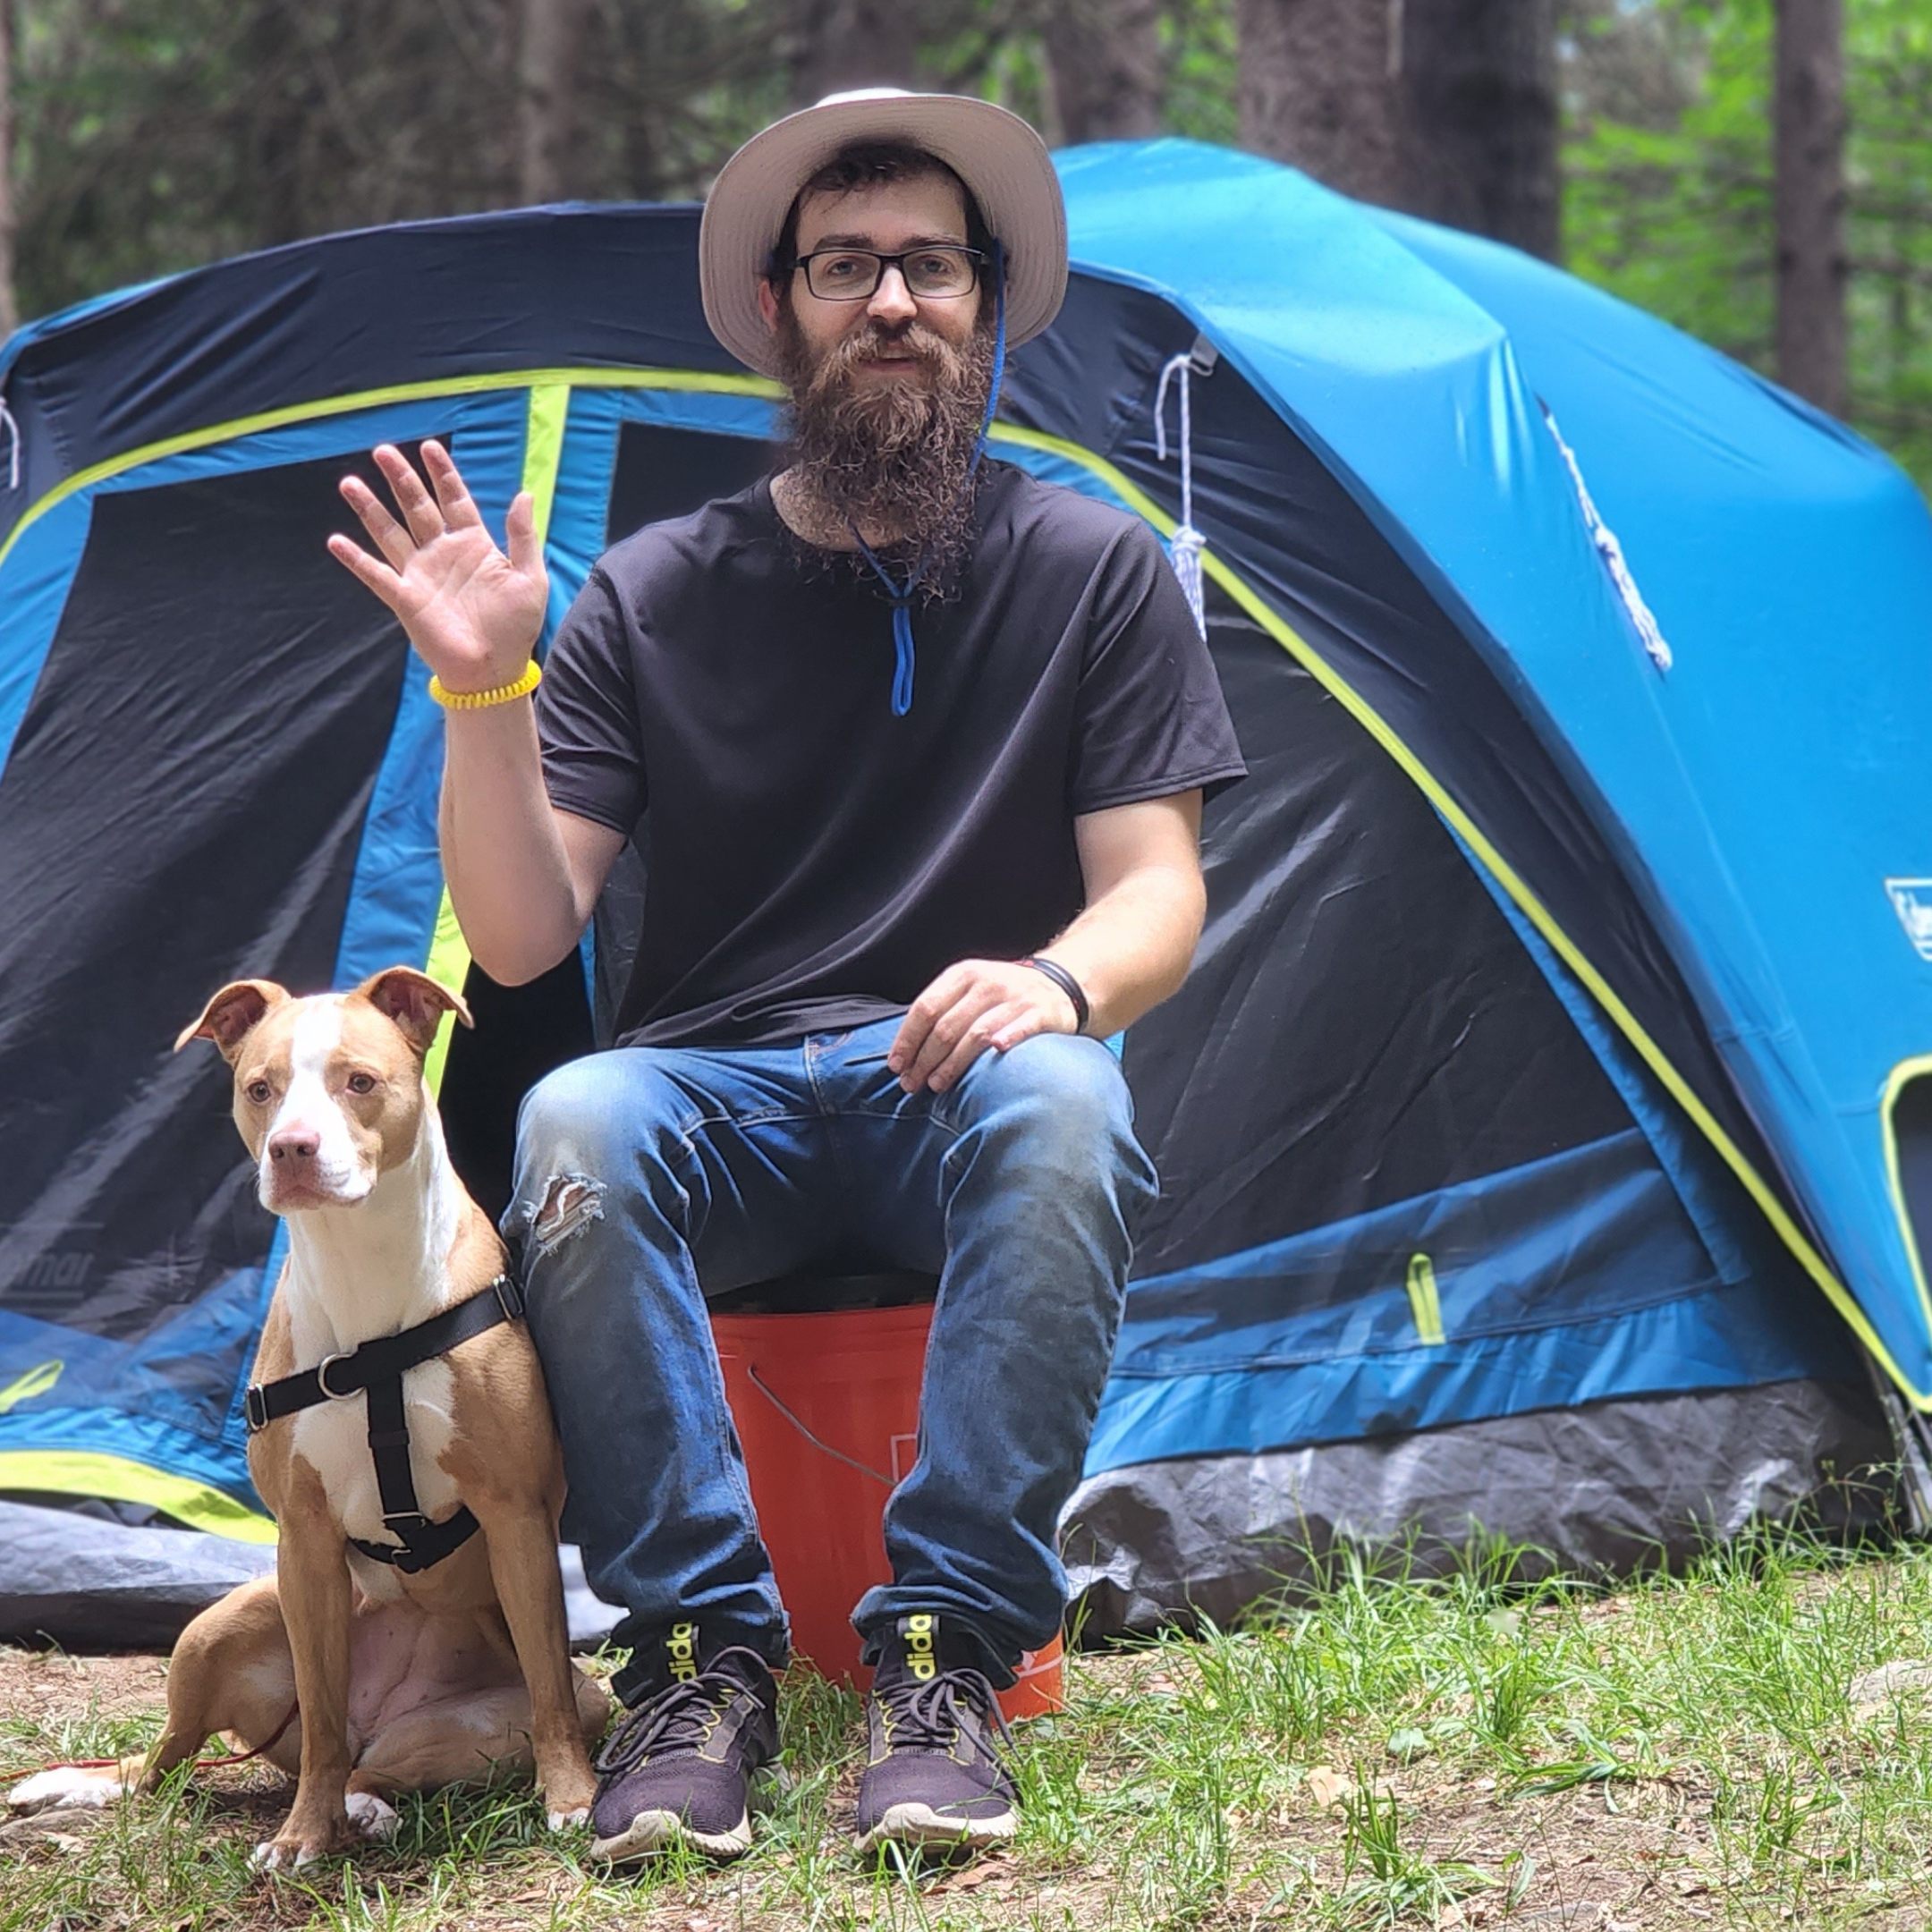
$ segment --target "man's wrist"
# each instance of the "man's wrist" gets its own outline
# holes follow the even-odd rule
[[[1055,984],[1066,996],[1075,1013],[1075,1034],[1086,1034],[1091,1017],[1091,1005],[1077,978],[1057,962],[1030,954],[1016,962],[1042,974]]]
[[[532,694],[541,679],[541,669],[536,658],[530,658],[517,675],[484,687],[468,688],[449,686],[438,674],[433,674],[428,682],[429,696],[447,711],[478,710],[512,702]]]

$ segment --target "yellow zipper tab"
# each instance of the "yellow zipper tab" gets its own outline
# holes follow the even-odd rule
[[[4,1414],[19,1403],[48,1393],[59,1379],[64,1366],[64,1361],[56,1359],[46,1361],[27,1371],[0,1391],[0,1414]]]
[[[1426,1345],[1442,1345],[1445,1341],[1438,1291],[1431,1259],[1427,1253],[1416,1252],[1409,1262],[1405,1284],[1419,1340]]]

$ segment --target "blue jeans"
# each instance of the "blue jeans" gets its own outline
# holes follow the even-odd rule
[[[564,1065],[530,1092],[519,1123],[516,1193],[504,1224],[522,1250],[530,1326],[557,1419],[571,1493],[565,1521],[597,1593],[630,1612],[617,1640],[640,1642],[687,1617],[700,1623],[705,1646],[742,1642],[778,1664],[788,1655],[786,1618],[758,1531],[708,1322],[705,1297],[768,1279],[843,1249],[941,1276],[922,1388],[919,1458],[887,1503],[884,1530],[894,1581],[866,1592],[852,1620],[869,1640],[907,1612],[935,1608],[977,1638],[996,1682],[1060,1628],[1064,1580],[1055,1544],[1058,1513],[1077,1482],[1116,1337],[1134,1211],[1155,1193],[1154,1171],[1132,1135],[1131,1098],[1115,1059],[1098,1041],[1050,1034],[980,1058],[949,1093],[906,1095],[884,1064],[897,1021],[769,1048],[616,1048]]]

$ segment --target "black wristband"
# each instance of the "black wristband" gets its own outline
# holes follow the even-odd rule
[[[1042,973],[1058,986],[1074,1007],[1077,1034],[1086,1034],[1090,1016],[1090,1005],[1083,990],[1075,978],[1063,967],[1049,960],[1028,956],[1016,962]]]

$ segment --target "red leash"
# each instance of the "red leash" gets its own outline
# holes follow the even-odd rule
[[[261,1756],[279,1742],[299,1715],[299,1704],[292,1703],[290,1708],[274,1732],[260,1744],[243,1753],[225,1753],[221,1756],[198,1758],[194,1762],[194,1768],[208,1768],[241,1765]]]
[[[261,1756],[278,1743],[299,1715],[299,1704],[292,1704],[287,1713],[273,1733],[260,1744],[243,1753],[226,1752],[219,1756],[196,1758],[192,1768],[210,1768],[242,1765]],[[60,1768],[106,1768],[117,1767],[124,1760],[118,1758],[60,1760],[43,1765],[27,1772],[6,1774],[11,1777],[22,1777]]]

